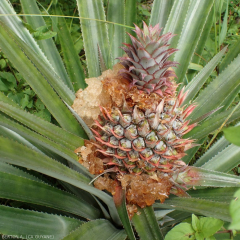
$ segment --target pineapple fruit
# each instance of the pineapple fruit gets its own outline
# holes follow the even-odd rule
[[[73,105],[74,110],[79,113],[84,120],[89,123],[96,140],[85,141],[85,146],[76,150],[80,155],[80,161],[92,174],[101,175],[93,182],[96,188],[109,191],[114,195],[116,192],[116,188],[120,187],[126,191],[126,199],[130,217],[137,211],[136,206],[144,207],[151,205],[157,200],[163,201],[172,193],[177,195],[186,196],[185,192],[189,174],[194,176],[193,170],[191,174],[186,164],[180,159],[185,155],[185,151],[194,146],[194,140],[182,138],[189,131],[197,124],[189,124],[189,120],[185,120],[195,108],[194,104],[187,107],[181,106],[187,94],[183,89],[177,94],[176,90],[178,86],[174,80],[176,76],[172,67],[176,67],[178,63],[168,60],[169,56],[177,50],[169,47],[168,41],[175,35],[168,33],[160,36],[161,29],[158,25],[149,27],[144,23],[143,30],[136,26],[135,31],[137,38],[129,34],[132,44],[127,44],[122,48],[127,55],[119,58],[121,62],[113,67],[115,69],[104,72],[100,79],[91,79],[91,84],[85,91],[80,90]],[[94,90],[94,81],[101,86]],[[89,106],[94,97],[95,106]]]

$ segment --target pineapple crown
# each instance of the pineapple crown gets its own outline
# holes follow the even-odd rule
[[[170,55],[177,51],[177,49],[170,48],[168,43],[170,39],[175,35],[171,33],[168,33],[160,36],[162,28],[159,28],[159,24],[153,27],[151,26],[148,27],[144,21],[143,23],[143,31],[137,26],[135,24],[135,32],[137,36],[137,39],[130,34],[129,35],[133,44],[123,44],[127,47],[121,47],[126,52],[127,56],[119,58],[121,62],[120,63],[126,68],[121,71],[121,75],[132,83],[131,86],[136,86],[139,90],[143,90],[149,94],[151,93],[155,93],[161,96],[173,95],[176,89],[176,84],[171,79],[176,76],[173,69],[170,67],[176,67],[177,62],[169,61],[168,59]]]

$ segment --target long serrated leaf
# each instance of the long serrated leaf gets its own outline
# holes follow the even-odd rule
[[[2,172],[0,172],[0,197],[3,198],[35,204],[44,206],[80,216],[89,219],[95,219],[100,217],[100,211],[87,203],[68,193],[47,185],[47,184],[30,180],[25,178]]]
[[[2,50],[9,59],[15,66],[23,76],[28,82],[39,97],[48,109],[56,119],[62,127],[69,131],[86,137],[85,133],[78,123],[76,119],[72,115],[65,105],[57,95],[53,88],[49,84],[44,77],[43,78],[44,73],[40,71],[32,61],[26,55],[26,51],[27,47],[25,43],[21,41],[18,37],[11,32],[1,23],[0,34],[0,45]]]
[[[118,26],[113,24],[109,24],[108,28],[109,32],[109,38],[111,39],[110,44],[110,50],[115,63],[119,62],[120,61],[115,58],[122,56],[124,52],[123,51],[120,47],[122,46],[122,43],[126,42],[125,37],[125,30],[122,26]],[[124,24],[125,21],[124,16],[124,1],[120,0],[110,0],[109,2],[108,0],[107,17],[107,21],[114,22],[122,24]]]
[[[115,195],[113,197],[115,204],[116,207],[120,218],[124,228],[126,232],[129,239],[132,240],[136,240],[136,238],[135,238],[131,224],[129,220],[129,218],[126,206],[126,197],[125,190],[123,190],[121,186],[118,186],[116,189]]]
[[[229,188],[214,188],[200,189],[187,191],[191,197],[197,198],[201,198],[207,200],[222,202],[229,203],[232,199],[232,197],[237,188],[233,187],[231,189],[231,187]]]
[[[121,224],[114,204],[112,198],[104,192],[97,189],[89,185],[89,179],[82,174],[77,172],[58,162],[44,155],[38,153],[20,144],[7,139],[0,136],[0,154],[1,156],[0,161],[31,169],[35,171],[40,172],[51,177],[64,181],[88,192],[100,198],[104,202],[108,205],[111,215],[113,219],[117,224]]]
[[[229,127],[225,129],[223,129],[224,135],[227,140],[237,146],[240,146],[240,141],[239,137],[240,131],[240,127],[238,123],[237,126],[231,127]]]
[[[172,226],[174,224],[178,223],[183,220],[191,216],[191,213],[183,211],[174,210],[174,211],[168,214],[168,217],[175,219],[169,222],[164,223],[162,228],[161,229],[162,232],[165,233],[163,232],[168,232],[169,230],[168,226]],[[159,205],[158,203],[157,206],[153,205],[155,206],[153,207],[157,207],[157,210]]]
[[[164,33],[170,32],[174,34],[178,34],[175,37],[170,40],[171,46],[171,47],[176,48],[181,34],[186,16],[188,10],[190,5],[191,0],[183,0],[181,1],[174,1],[174,3],[173,5],[169,16],[163,33],[166,34]]]
[[[66,84],[65,88],[70,88],[73,92],[73,87],[65,69],[64,65],[54,42],[52,39],[47,39],[38,41],[40,47],[53,67],[53,68],[59,76],[61,82],[61,80]],[[35,0],[21,0],[21,4],[23,12],[26,14],[37,14],[41,15],[41,13],[39,9]],[[28,23],[34,29],[36,29],[43,26],[47,26],[42,16],[35,16],[33,17],[29,15],[25,16],[25,17]]]
[[[102,74],[101,73],[99,64],[98,51],[98,45],[102,53],[104,61],[109,69],[112,65],[112,59],[111,54],[109,51],[109,42],[108,35],[107,26],[105,22],[98,22],[93,19],[106,20],[102,0],[87,0],[89,1],[81,0],[76,0],[80,17],[81,27],[82,32],[87,63],[88,69],[89,77],[96,77]],[[88,20],[82,18],[88,18]]]
[[[9,100],[6,96],[0,94],[0,110],[11,117],[33,130],[59,144],[74,151],[77,147],[82,146],[84,143],[83,139],[61,128],[42,119],[36,116],[21,109],[20,107],[13,106],[12,105],[13,102]]]
[[[209,15],[203,30],[193,56],[191,61],[198,64],[202,58],[202,54],[211,29],[213,22],[214,13],[214,9],[213,7]],[[191,82],[191,80],[195,74],[197,72],[189,70],[187,76],[190,82]]]
[[[174,2],[174,0],[167,0],[169,1],[163,0],[155,0],[153,3],[149,25],[155,26],[158,22],[160,27],[164,28],[168,19],[172,6]]]
[[[65,102],[66,105],[73,115],[77,120],[84,130],[87,135],[89,139],[95,139],[95,138],[91,130],[79,115],[74,111],[72,107],[71,107]]]
[[[134,214],[132,221],[135,227],[135,228],[139,235],[142,240],[146,240],[150,239],[154,240],[159,240],[163,239],[159,226],[154,213],[153,208],[152,206],[149,206],[142,209],[140,208],[138,208],[138,214]]]
[[[209,118],[196,127],[191,131],[185,135],[184,134],[184,138],[187,137],[185,138],[201,139],[205,137],[209,134],[213,132],[219,128],[229,116],[232,112],[232,109],[230,109],[226,111],[218,114],[210,118]],[[227,124],[237,119],[239,119],[240,113],[240,109],[237,109],[228,120],[226,123]]]
[[[97,219],[99,220],[90,221],[82,225],[77,229],[63,239],[64,240],[70,240],[74,239],[83,240],[87,239],[96,240],[102,239],[115,240],[125,240],[127,236],[124,230],[120,230],[115,228],[109,221],[101,219]]]
[[[232,220],[232,221],[229,227],[228,227],[229,229],[238,230],[240,229],[240,219],[239,217],[240,213],[239,209],[240,211],[239,205],[240,207],[240,198],[239,200],[240,194],[240,190],[238,190],[234,195],[234,199],[231,201],[230,206],[230,212]]]
[[[219,45],[220,47],[223,42],[227,34],[227,30],[228,18],[228,7],[229,3],[228,5],[229,0],[227,0],[226,3],[226,8],[223,21],[221,28],[221,31],[219,37]]]
[[[13,33],[9,31],[5,31],[7,32],[1,34],[6,37],[6,41],[10,41],[8,40],[11,39],[11,44],[15,44],[16,46],[15,50],[16,52],[15,53],[19,52],[21,55],[31,61],[26,61],[25,64],[29,64],[29,68],[31,68],[30,64],[32,64],[36,70],[35,69],[35,74],[40,73],[43,77],[41,81],[39,80],[42,84],[44,88],[40,90],[50,92],[49,87],[47,88],[48,84],[44,84],[46,81],[51,85],[61,98],[70,104],[72,104],[75,98],[75,96],[73,92],[65,85],[56,73],[51,70],[46,62],[41,60],[32,50],[32,49],[23,42]],[[27,72],[22,71],[22,66],[21,62],[15,61],[12,57],[13,53],[11,52],[11,48],[3,42],[4,46],[5,46],[4,51],[6,51],[6,54],[10,56],[19,71],[33,88],[36,84],[32,78],[32,80],[28,77],[29,73]],[[7,27],[3,23],[3,28]],[[21,60],[24,61],[24,58]],[[48,105],[44,104],[48,107]]]
[[[240,38],[231,46],[230,47],[226,55],[220,65],[219,68],[220,73],[236,58],[240,52]]]
[[[6,137],[18,142],[31,148],[38,152],[43,153],[40,150],[27,140],[23,137],[21,136],[17,133],[9,128],[5,125],[1,123],[1,122],[2,117],[0,113],[0,135],[4,137]]]
[[[192,213],[208,216],[217,218],[230,222],[231,220],[230,215],[228,210],[229,204],[230,203],[225,203],[212,201],[203,199],[193,198],[179,198],[174,197],[169,199],[168,199],[163,203],[158,203],[154,204],[154,207],[164,208],[171,209],[175,209]]]
[[[41,182],[41,180],[34,176],[29,174],[29,173],[23,171],[18,168],[6,163],[0,161],[0,171],[3,172],[12,174],[18,176],[26,178],[32,180],[36,181]]]
[[[78,159],[77,155],[71,150],[70,150],[64,146],[61,145],[56,142],[54,142],[43,136],[17,123],[16,122],[6,118],[0,116],[0,125],[2,125],[14,131],[14,132],[19,134],[29,141],[33,143],[33,144],[40,145],[66,159],[76,166],[79,169],[77,170],[81,169],[83,173],[87,173],[85,169],[81,164],[77,161]],[[23,144],[35,150],[36,151],[40,151],[33,145],[30,146],[24,142],[20,142]]]
[[[64,59],[65,64],[74,89],[76,91],[80,89],[84,89],[86,87],[84,71],[77,52],[76,52],[72,38],[65,20],[64,18],[58,18],[58,36],[60,41],[62,53],[63,53]],[[55,11],[57,15],[63,15],[62,11],[58,5],[55,5]]]
[[[200,167],[206,163],[210,159],[219,154],[220,151],[225,148],[230,144],[224,137],[222,137],[204,154],[198,159],[194,165],[196,167]]]
[[[229,93],[224,100],[221,105],[223,106],[221,110],[222,111],[224,111],[230,107],[234,100],[238,98],[238,94],[240,91],[240,83],[237,87],[230,92]]]
[[[11,29],[16,33],[18,37],[19,37],[25,42],[37,53],[39,57],[49,64],[49,67],[52,68],[51,64],[50,63],[45,56],[35,40],[34,39],[30,33],[24,26],[22,22],[10,4],[8,0],[1,0],[0,3],[0,15],[1,13],[0,20],[2,21]]]
[[[225,47],[205,66],[191,82],[186,86],[185,91],[185,92],[188,91],[187,97],[185,99],[183,104],[185,104],[191,101],[195,96],[201,88],[205,82],[219,62],[223,56],[227,49],[227,47]]]
[[[193,180],[187,180],[186,184],[192,186],[202,186],[221,187],[239,187],[240,185],[240,177],[233,175],[221,172],[214,171],[209,169],[192,167],[188,167],[189,171],[187,173],[187,177],[188,177]],[[180,172],[178,178],[184,176],[185,172]],[[182,182],[185,182],[184,178],[183,178]]]
[[[218,150],[220,150],[217,155],[216,155],[208,161],[203,165],[201,167],[206,169],[224,172],[228,172],[235,167],[240,164],[240,147],[231,144],[221,151],[221,149]]]
[[[239,79],[240,71],[240,55],[238,55],[230,65],[212,82],[202,91],[196,99],[195,101],[198,105],[194,110],[192,114],[193,121],[195,119],[196,119],[205,113],[210,111],[222,105],[224,101],[231,93],[235,89],[240,85],[240,77]]]
[[[186,17],[179,41],[176,48],[180,50],[175,53],[174,61],[180,62],[180,66],[176,70],[176,74],[178,78],[177,82],[182,82],[187,71],[189,63],[191,60],[202,32],[208,16],[211,10],[214,0],[196,0],[191,2]]]
[[[125,1],[125,24],[128,26],[134,27],[134,22],[136,25],[137,21],[137,0],[131,0],[129,1]],[[127,32],[134,35],[133,31],[131,29],[127,28],[126,31]],[[127,43],[131,43],[130,37],[128,36],[127,35],[126,42]]]
[[[7,235],[16,236],[19,238],[27,239],[29,235],[30,236],[48,236],[55,239],[61,239],[80,226],[84,222],[79,220],[57,215],[55,215],[44,213],[20,209],[0,205],[0,233]]]

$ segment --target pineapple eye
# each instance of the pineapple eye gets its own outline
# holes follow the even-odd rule
[[[113,148],[108,147],[106,151],[106,154],[110,155],[114,155],[114,151],[115,152]]]
[[[132,145],[131,147],[131,141],[125,138],[123,139],[121,139],[120,142],[121,147],[125,149],[131,149]]]
[[[139,153],[136,151],[132,150],[128,152],[128,153],[130,160],[132,159],[133,160],[137,160],[139,157]]]
[[[179,120],[175,119],[177,120],[173,121],[173,126],[172,124],[173,128],[173,129],[177,129],[181,127],[182,125],[182,124]]]
[[[145,148],[145,143],[143,138],[140,137],[138,138],[133,141],[133,145],[135,146],[136,150],[143,150],[141,149]]]
[[[118,146],[118,139],[116,137],[112,136],[111,135],[109,143],[115,146]]]
[[[172,120],[171,119],[171,116],[167,115],[169,114],[163,113],[161,115],[161,119],[168,121]]]
[[[130,114],[123,114],[120,118],[119,123],[120,121],[120,124],[124,127],[126,127],[130,125],[132,121],[132,118]]]
[[[154,149],[158,151],[165,151],[166,147],[167,147],[165,143],[162,141],[160,141],[155,147]]]
[[[111,129],[112,131],[113,127],[110,123],[107,123],[103,128],[103,129],[106,133],[111,134]]]
[[[108,142],[109,136],[106,134],[105,134],[101,136],[101,139],[106,142]]]
[[[151,163],[147,162],[146,162],[145,166],[146,164],[145,169],[146,170],[148,171],[154,169],[155,168]]]
[[[117,109],[113,109],[113,111],[111,113],[112,120],[115,122],[119,122],[120,117],[119,116],[117,111],[115,110]]]
[[[177,155],[177,151],[175,149],[169,148],[168,149],[165,153],[164,155],[169,156]]]
[[[129,130],[132,134],[137,135],[137,130],[136,125],[131,125],[125,129]]]
[[[141,153],[144,158],[148,158],[153,155],[153,151],[149,148],[146,148],[146,149],[141,152]]]
[[[161,124],[159,124],[157,128],[157,131],[160,133],[168,129],[167,128],[165,125]]]
[[[155,114],[153,113],[151,113],[145,117],[149,118],[147,119],[154,119],[155,118]]]
[[[155,132],[152,131],[152,132],[147,135],[146,138],[147,141],[153,142],[158,140],[158,138]]]
[[[121,125],[117,125],[113,127],[113,132],[119,137],[123,137],[124,133],[124,129]]]
[[[176,139],[177,137],[175,133],[171,130],[170,131],[165,138],[167,141]]]
[[[133,124],[129,126],[125,129],[125,135],[124,133],[125,137],[126,137],[130,139],[133,138],[135,138],[138,134],[136,125],[133,125]]]
[[[117,149],[117,153],[119,157],[126,157],[127,155],[128,154],[124,151],[120,149]]]
[[[183,110],[182,108],[176,108],[175,107],[174,112],[178,115],[182,114]]]
[[[157,164],[159,162],[160,158],[160,156],[156,154],[151,158],[151,160],[150,161],[155,164]]]
[[[149,133],[150,129],[150,128],[149,124],[147,120],[144,120],[140,122],[138,126],[138,132],[140,136],[144,137]]]
[[[117,166],[123,166],[123,164],[122,160],[115,157],[113,157],[113,162],[117,164],[119,165]]]

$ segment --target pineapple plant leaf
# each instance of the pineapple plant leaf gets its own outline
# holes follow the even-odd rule
[[[87,2],[83,0],[76,0],[80,17],[81,26],[82,34],[84,39],[89,39],[89,41],[84,41],[84,46],[88,68],[89,77],[94,77],[99,76],[101,72],[100,70],[98,52],[98,46],[99,46],[105,63],[107,63],[107,68],[112,67],[112,56],[109,50],[109,35],[106,22],[106,17],[104,12],[103,3],[102,1],[91,0]],[[97,19],[101,21],[95,21],[94,19]]]
[[[194,56],[195,51],[202,51],[205,43],[204,36],[208,36],[215,5],[212,1],[154,1],[149,27],[143,22],[143,31],[135,25],[135,34],[130,30],[136,18],[135,9],[131,12],[129,5],[136,6],[138,1],[109,1],[106,17],[102,1],[76,1],[80,18],[89,77],[85,84],[80,62],[74,50],[73,43],[66,45],[66,36],[71,36],[63,19],[59,20],[58,32],[66,70],[52,39],[36,41],[30,34],[7,0],[0,2],[0,48],[37,94],[56,120],[57,124],[50,123],[25,111],[1,92],[0,97],[0,156],[1,206],[1,218],[7,225],[0,225],[0,234],[31,234],[31,229],[36,229],[38,233],[51,235],[54,231],[56,239],[107,239],[135,239],[135,232],[143,239],[163,239],[172,224],[177,223],[189,217],[193,213],[221,219],[228,222],[232,221],[228,209],[232,195],[239,185],[239,177],[226,173],[238,164],[239,149],[222,138],[192,166],[188,164],[199,147],[196,143],[204,143],[208,135],[218,129],[232,111],[229,107],[237,94],[238,87],[239,55],[224,57],[221,74],[201,92],[202,86],[212,74],[215,67],[219,64],[227,48],[220,52],[193,78],[194,74],[187,72],[191,62],[198,63]],[[26,20],[34,28],[45,25],[42,16],[27,16]],[[35,1],[30,9],[28,0],[20,0],[25,13],[40,13]],[[195,120],[209,112],[214,113],[196,126]],[[107,68],[114,68],[102,73],[99,61],[103,60]],[[239,119],[239,109],[232,114],[228,122]],[[77,98],[81,99],[79,113],[72,102]],[[61,13],[60,4],[55,2],[54,13]],[[157,197],[151,189],[160,185],[160,193]],[[123,49],[127,55],[122,56],[121,44],[124,39],[126,43]],[[115,57],[119,57],[122,66],[118,64],[113,67]],[[161,5],[168,9],[159,18]],[[201,186],[202,189],[186,191],[193,186]],[[162,221],[155,217],[164,210]],[[10,206],[4,206],[4,199],[11,201]],[[114,9],[122,9],[115,16]],[[122,34],[127,30],[132,36]],[[60,228],[59,222],[68,228]],[[170,192],[181,196],[175,198]],[[94,127],[89,122],[96,120]],[[107,96],[111,105],[107,107]],[[52,45],[55,50],[49,52]],[[224,61],[230,63],[227,68]],[[75,99],[73,90],[77,91]],[[203,104],[210,100],[211,104]],[[207,186],[219,188],[203,188]],[[132,223],[136,231],[132,231]],[[217,160],[221,162],[218,168]],[[17,214],[15,221],[11,220]],[[186,149],[188,154],[184,157]],[[42,225],[38,226],[40,220]]]
[[[110,46],[110,52],[112,56],[114,64],[115,62],[115,65],[118,61],[116,58],[122,55],[123,55],[123,50],[120,48],[116,48],[115,45],[119,45],[119,46],[124,42],[126,42],[125,28],[112,24],[108,24],[109,39],[111,39],[111,42],[109,42]],[[127,4],[123,1],[118,1],[112,0],[108,2],[107,9],[107,13],[106,17],[107,21],[119,23],[124,25],[124,18],[125,10],[124,5]],[[116,9],[118,9],[117,13]],[[111,43],[114,42],[114,44]]]
[[[152,206],[150,206],[143,208],[144,209],[139,208],[139,215],[134,215],[132,220],[135,227],[139,235],[142,239],[163,239],[163,237],[161,231],[158,227],[158,224],[156,220],[156,217],[153,210]]]
[[[161,0],[159,1],[154,1],[153,4],[151,12],[151,17],[149,21],[149,25],[156,26],[154,25],[158,24],[163,28],[164,28],[168,19],[168,17],[172,8],[174,1],[174,0],[167,1]]]
[[[91,239],[96,240],[101,239],[120,240],[126,239],[127,236],[124,230],[120,230],[120,231],[113,226],[109,221],[103,219],[99,219],[97,220],[91,221],[83,224],[78,228],[63,239],[67,240],[74,239]]]
[[[40,48],[43,52],[48,60],[51,64],[53,69],[57,69],[56,70],[57,73],[64,82],[66,84],[65,86],[66,90],[67,88],[71,89],[72,93],[74,90],[70,78],[65,68],[62,60],[54,42],[53,39],[47,39],[42,41],[38,41],[38,44]],[[21,0],[21,4],[23,12],[26,14],[41,14],[41,12],[38,7],[36,1]],[[36,29],[40,27],[46,26],[46,24],[43,18],[44,17],[38,16],[34,18],[30,16],[26,16],[27,23],[34,29]],[[77,68],[81,69],[79,66]],[[60,85],[60,80],[59,83]]]
[[[86,84],[84,80],[85,77],[83,68],[77,53],[74,46],[74,42],[73,41],[70,33],[68,27],[64,18],[58,18],[58,26],[57,31],[61,46],[63,54],[64,54],[64,62],[66,66],[67,71],[71,80],[73,87],[75,91],[79,89],[80,88],[84,89],[86,86]],[[55,5],[55,11],[54,11],[56,15],[63,15],[61,8],[57,5]]]
[[[234,126],[236,127],[231,127],[224,129],[224,135],[227,140],[237,146],[240,146],[240,142],[237,136],[238,136],[238,135],[240,131],[240,126]]]
[[[46,184],[42,182],[39,182],[7,173],[1,172],[0,175],[2,180],[1,189],[2,194],[1,195],[2,198],[11,199],[24,202],[33,203],[39,205],[47,206],[64,212],[68,212],[81,217],[92,219],[98,219],[101,215],[99,210],[90,206],[86,201],[82,200],[67,192],[62,191]]]
[[[121,21],[125,21],[125,25],[127,26],[134,27],[134,23],[138,22],[137,21],[137,0],[134,0],[130,1],[125,1],[124,16],[124,20]],[[132,33],[131,29],[130,28],[126,28],[126,32]],[[130,39],[127,35],[126,37],[126,42],[129,43],[130,43]],[[119,44],[118,47],[120,47]]]
[[[1,229],[1,233],[5,235],[12,235],[19,236],[19,238],[25,239],[29,236],[33,235],[32,229],[34,229],[34,235],[47,235],[56,237],[57,239],[61,239],[67,235],[80,226],[83,222],[79,220],[59,215],[53,215],[45,213],[26,210],[0,205],[0,211],[4,225],[0,225]]]

